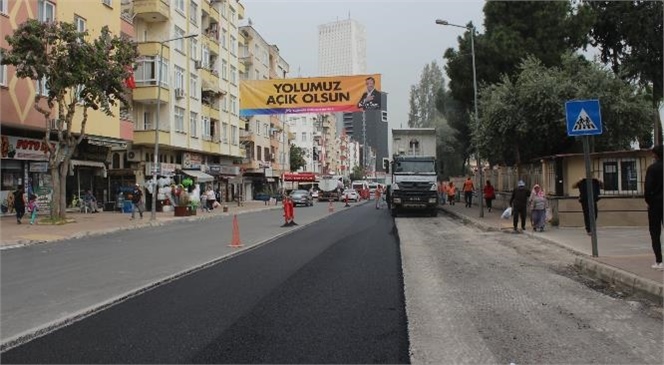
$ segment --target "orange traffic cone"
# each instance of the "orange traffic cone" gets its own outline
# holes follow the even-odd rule
[[[332,201],[329,202],[328,212],[334,212],[334,206]]]
[[[229,247],[235,248],[239,248],[243,246],[240,239],[240,234],[238,221],[236,215],[234,215],[233,222],[233,232],[232,241]]]

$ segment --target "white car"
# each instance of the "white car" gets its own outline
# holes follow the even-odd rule
[[[359,200],[359,196],[357,192],[353,189],[347,189],[343,191],[343,195],[342,196],[344,200],[347,197],[349,201],[358,202]]]
[[[317,199],[319,196],[319,194],[318,190],[314,190],[312,193],[312,198]]]

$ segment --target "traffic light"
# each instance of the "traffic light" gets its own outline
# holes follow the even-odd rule
[[[390,162],[389,158],[383,158],[383,167],[385,172],[388,173],[389,173]]]

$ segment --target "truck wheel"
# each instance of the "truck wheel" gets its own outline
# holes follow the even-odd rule
[[[398,213],[397,209],[393,207],[391,210],[391,216],[396,218],[398,214]]]
[[[438,213],[438,210],[435,208],[431,210],[430,215],[432,217],[437,217]]]

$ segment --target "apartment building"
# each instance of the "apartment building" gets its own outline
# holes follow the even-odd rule
[[[338,138],[335,117],[331,114],[319,114],[316,119],[316,131],[314,134],[314,146],[316,150],[316,156],[320,165],[320,172],[323,174],[340,174],[341,148],[340,139]]]
[[[293,136],[290,132],[284,115],[258,115],[243,120],[244,125],[240,132],[240,139],[245,151],[245,157],[241,166],[243,173],[245,199],[250,200],[259,193],[275,193],[282,184],[282,173],[290,171],[289,155],[290,143]],[[242,80],[263,80],[279,78],[285,78],[289,71],[289,65],[281,56],[276,45],[268,43],[256,30],[252,25],[241,26],[239,34],[242,43],[239,60],[244,69],[240,76]]]
[[[0,66],[0,120],[2,139],[2,160],[0,172],[0,201],[4,201],[8,193],[22,183],[28,191],[37,195],[43,214],[47,214],[50,205],[51,191],[51,178],[48,172],[47,156],[41,151],[46,123],[42,115],[34,109],[35,95],[47,95],[46,80],[34,80],[17,78],[14,67]],[[105,203],[114,199],[108,188],[107,160],[111,149],[124,149],[133,136],[133,123],[120,118],[120,110],[117,106],[112,109],[114,116],[105,115],[102,111],[90,110],[86,127],[86,137],[77,148],[71,160],[70,172],[67,177],[67,202],[85,190],[92,190],[99,201]],[[3,35],[9,35],[22,23],[29,19],[37,19],[44,22],[63,21],[75,23],[80,31],[88,30],[90,39],[98,36],[102,27],[107,26],[114,35],[133,36],[134,31],[132,23],[121,17],[121,0],[90,0],[82,7],[78,1],[64,0],[53,1],[41,0],[0,0],[0,30]],[[79,131],[82,118],[82,109],[78,107],[73,131]],[[9,46],[4,36],[0,38],[0,47],[6,50]]]
[[[302,149],[303,149],[304,153],[305,166],[297,171],[302,172],[310,172],[319,173],[322,171],[320,162],[318,158],[317,146],[315,142],[315,136],[321,135],[317,125],[318,123],[317,115],[313,114],[299,114],[290,116],[287,119],[287,123],[294,137],[293,142],[292,143]]]
[[[244,150],[240,148],[239,89],[241,66],[238,62],[239,39],[238,22],[244,18],[244,6],[237,0],[123,0],[123,10],[133,21],[140,56],[136,63],[135,79],[137,88],[133,90],[133,103],[130,114],[135,126],[133,142],[130,149],[118,153],[118,159],[128,164],[138,182],[151,180],[155,169],[159,176],[175,176],[186,175],[195,179],[196,183],[212,183],[224,202],[238,197],[240,169],[233,162],[244,157]],[[157,138],[159,145],[159,164],[155,166],[154,148]]]

